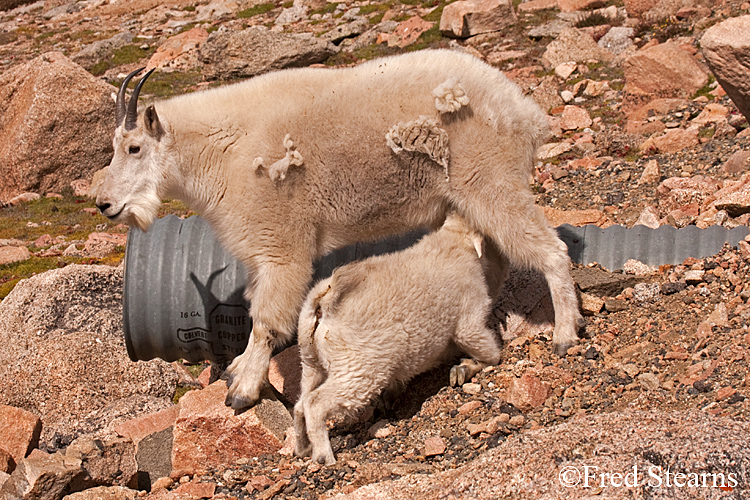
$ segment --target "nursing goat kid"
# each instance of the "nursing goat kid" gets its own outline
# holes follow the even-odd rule
[[[147,230],[165,196],[181,199],[208,220],[224,247],[243,263],[249,275],[246,297],[250,300],[253,331],[246,350],[227,367],[228,404],[237,409],[254,404],[266,379],[272,350],[293,340],[299,314],[313,275],[313,261],[334,249],[360,241],[373,240],[419,227],[438,228],[449,209],[465,217],[473,229],[491,239],[486,252],[493,263],[491,293],[495,295],[510,263],[540,270],[548,282],[555,312],[554,347],[559,354],[575,343],[581,319],[565,246],[535,204],[528,184],[537,149],[549,133],[546,118],[537,105],[496,69],[467,54],[444,50],[427,50],[373,61],[343,69],[301,68],[266,74],[240,83],[155,102],[139,113],[137,96],[148,75],[141,78],[126,108],[125,88],[136,71],[124,81],[118,92],[114,155],[96,201],[104,216]]]
[[[472,356],[451,369],[451,383],[458,386],[485,367],[500,362],[500,351],[494,334],[486,325],[491,304],[482,264],[482,236],[469,228],[461,217],[450,214],[441,229],[422,238],[416,245],[400,252],[373,257],[337,268],[331,277],[320,282],[309,293],[300,313],[298,336],[302,366],[301,395],[294,409],[296,443],[295,453],[325,464],[332,464],[335,460],[328,436],[327,419],[336,414],[353,413],[361,409],[385,389],[395,389],[417,375],[433,368],[459,351]]]

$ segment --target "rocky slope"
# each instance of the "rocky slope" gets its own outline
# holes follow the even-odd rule
[[[343,494],[358,498],[747,498],[750,478],[745,443],[749,436],[750,242],[728,244],[720,253],[655,267],[630,262],[625,270],[607,270],[596,264],[572,266],[586,316],[586,339],[561,359],[549,351],[552,316],[547,289],[539,276],[515,270],[491,319],[504,341],[503,361],[460,388],[448,388],[446,367],[418,377],[389,413],[374,408],[352,421],[335,422],[331,437],[339,462],[327,468],[290,456],[289,415],[270,393],[266,405],[237,416],[223,407],[223,383],[209,384],[207,371],[198,382],[178,364],[128,365],[119,336],[117,270],[68,268],[24,282],[0,304],[0,317],[19,327],[1,327],[3,375],[0,433],[10,449],[0,448],[0,494],[12,498],[321,498]],[[0,2],[0,179],[0,199],[9,203],[0,213],[0,284],[7,287],[36,271],[76,263],[117,263],[122,255],[125,228],[110,227],[85,197],[93,172],[107,164],[113,105],[109,95],[129,71],[141,66],[160,68],[143,91],[159,97],[203,89],[272,70],[314,64],[337,66],[408,50],[437,47],[468,51],[502,69],[548,112],[553,136],[541,151],[532,186],[552,225],[746,226],[750,217],[750,130],[747,119],[747,64],[750,3],[740,1],[686,0],[559,0],[447,2],[432,0],[264,3],[260,0],[78,1]],[[276,359],[271,380],[286,404],[294,401],[296,352],[290,349]],[[168,401],[180,378],[181,388],[208,387],[190,392],[176,406]],[[188,214],[179,204],[170,203],[165,211]],[[52,341],[65,338],[68,351]]]

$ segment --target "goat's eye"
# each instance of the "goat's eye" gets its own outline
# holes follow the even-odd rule
[[[136,146],[130,146],[128,149],[128,153],[133,155],[139,153],[140,151],[140,147]]]

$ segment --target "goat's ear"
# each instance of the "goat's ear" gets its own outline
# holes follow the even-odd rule
[[[484,251],[484,238],[480,233],[473,232],[471,235],[471,240],[477,254],[478,258],[482,258]]]
[[[157,139],[160,139],[164,132],[162,127],[157,113],[154,106],[150,104],[145,111],[144,116],[144,126],[147,133]]]

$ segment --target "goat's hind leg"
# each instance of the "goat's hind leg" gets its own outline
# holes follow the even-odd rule
[[[326,420],[331,416],[338,413],[352,413],[364,408],[366,404],[370,402],[375,392],[373,388],[378,386],[370,384],[368,379],[359,374],[348,372],[339,378],[329,374],[329,378],[309,395],[304,402],[304,412],[306,421],[307,433],[312,444],[312,460],[322,464],[330,465],[336,462],[330,442]],[[357,378],[366,382],[361,384],[354,382]]]
[[[295,405],[294,410],[295,450],[295,455],[302,457],[309,456],[312,449],[310,440],[307,433],[306,419],[304,411],[305,407],[305,402],[312,392],[323,382],[325,375],[321,369],[303,362],[302,366],[301,391],[299,399]]]
[[[569,272],[569,259],[566,246],[550,226],[540,209],[534,205],[532,197],[526,193],[510,193],[501,190],[500,194],[484,191],[474,197],[468,197],[463,200],[463,206],[467,207],[467,218],[473,222],[478,230],[492,239],[513,264],[538,270],[544,275],[548,284],[555,312],[555,327],[553,335],[553,345],[557,355],[564,355],[570,347],[578,343],[579,339],[577,333],[584,321],[580,313],[574,284]]]
[[[486,367],[500,363],[501,353],[494,333],[486,327],[484,314],[479,310],[472,314],[466,315],[463,321],[458,326],[454,340],[455,346],[470,356],[470,359],[462,358],[460,364],[453,366],[450,371],[450,386],[461,386]]]

